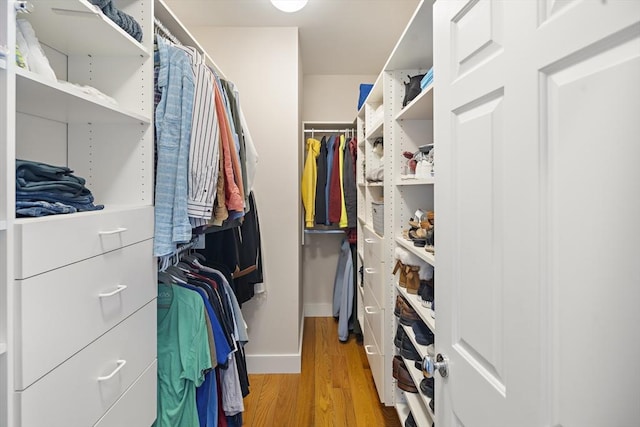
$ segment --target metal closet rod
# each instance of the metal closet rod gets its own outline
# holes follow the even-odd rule
[[[154,25],[156,30],[160,30],[161,34],[162,35],[166,36],[169,40],[175,44],[179,44],[182,45],[182,44],[176,36],[172,34],[160,20],[156,17],[154,17]]]
[[[324,133],[345,132],[354,132],[355,130],[354,128],[350,128],[348,129],[306,129],[305,128],[304,133],[312,133],[316,132],[320,133]]]

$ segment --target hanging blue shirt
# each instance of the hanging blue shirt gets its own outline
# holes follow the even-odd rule
[[[194,94],[195,78],[189,57],[185,52],[172,46],[162,38],[157,37],[160,62],[157,85],[162,94],[155,113],[155,118],[158,160],[156,172],[154,256],[161,256],[173,253],[178,243],[188,242],[191,238],[191,226],[188,216],[187,202],[188,192],[188,162]]]

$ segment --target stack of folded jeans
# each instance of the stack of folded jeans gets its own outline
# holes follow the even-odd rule
[[[85,185],[85,180],[72,174],[72,170],[66,167],[54,166],[48,164],[16,159],[16,216],[41,216],[103,209],[104,205],[95,205],[93,196],[90,191]]]

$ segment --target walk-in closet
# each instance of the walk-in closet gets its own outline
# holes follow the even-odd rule
[[[640,2],[633,0],[214,0],[8,0],[0,2],[0,427],[402,427],[634,427],[640,424],[639,309],[640,167]]]

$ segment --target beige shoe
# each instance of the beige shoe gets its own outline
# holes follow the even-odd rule
[[[420,268],[419,266],[406,266],[407,273],[406,274],[406,284],[407,292],[411,294],[417,294],[420,286],[419,272]]]

